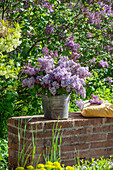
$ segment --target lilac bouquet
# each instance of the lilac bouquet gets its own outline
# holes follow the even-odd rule
[[[23,71],[27,76],[27,78],[23,80],[22,85],[24,87],[34,88],[38,95],[47,95],[48,97],[52,95],[57,95],[68,94],[73,92],[77,95],[80,94],[84,99],[86,96],[86,92],[84,87],[85,85],[85,81],[86,77],[90,77],[91,75],[88,69],[88,67],[80,67],[82,66],[78,63],[77,63],[72,59],[71,59],[67,56],[58,56],[57,52],[55,52],[55,54],[51,51],[50,50],[50,55],[48,50],[45,46],[46,50],[44,51],[44,55],[40,58],[38,58],[36,67],[31,65],[29,62],[28,66],[25,66],[23,70]]]

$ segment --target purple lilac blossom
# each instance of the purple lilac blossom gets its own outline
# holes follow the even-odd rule
[[[85,8],[84,11],[86,12],[87,10],[88,22],[94,24],[96,24],[94,25],[98,28],[100,28],[100,24],[102,20],[105,16],[104,17],[105,13],[108,17],[113,16],[113,14],[112,5],[110,3],[108,4],[101,2],[97,2],[97,6],[98,4],[100,6],[100,10],[99,11],[95,11],[95,13],[91,11],[88,11],[88,8]]]
[[[74,37],[73,36],[71,37],[70,38],[66,40],[65,45],[66,47],[74,52],[77,51],[80,46],[79,44],[75,44],[74,41]]]
[[[106,62],[108,61],[101,60],[99,63],[98,67],[101,68],[108,67],[110,65]]]
[[[107,78],[105,80],[111,83],[112,81],[112,80],[108,75]]]
[[[48,35],[54,33],[54,29],[49,23],[46,27],[45,31],[43,32]]]
[[[56,50],[54,54],[54,59],[57,59],[58,55],[58,51]]]
[[[54,11],[53,7],[54,9],[54,4],[50,5],[50,3],[46,0],[42,0],[41,3],[42,3],[41,6],[48,9],[50,13],[53,13]]]
[[[27,84],[29,88],[33,88],[35,83],[35,81],[34,77],[30,77],[32,78],[28,78]]]
[[[90,101],[89,99],[90,104],[93,104],[100,105],[104,102],[101,100],[99,100],[99,95],[96,95],[92,94],[91,97]]]
[[[52,95],[56,95],[57,93],[57,89],[64,89],[67,94],[67,92],[69,93],[73,91],[73,89],[77,96],[79,93],[84,99],[86,96],[85,88],[83,86],[85,85],[85,81],[86,77],[90,77],[92,75],[89,73],[89,69],[86,67],[81,67],[79,63],[77,63],[73,60],[66,56],[61,56],[55,65],[53,57],[54,54],[52,50],[49,55],[49,51],[47,47],[46,47],[42,49],[44,54],[47,54],[42,57],[38,58],[38,68],[34,68],[29,62],[28,67],[25,67],[23,71],[26,74],[33,77],[31,77],[22,81],[24,82],[22,83],[23,87],[28,86],[29,88],[33,88],[34,86],[34,84],[36,84],[40,86],[44,89],[45,89],[45,95],[47,92],[47,88],[51,93]],[[58,57],[58,53],[57,51],[55,53]]]
[[[73,51],[71,55],[74,61],[75,61],[80,58],[80,54],[74,52]]]
[[[43,54],[47,56],[49,55],[49,51],[47,47],[45,46],[42,50]]]
[[[37,69],[39,68],[35,68],[32,66],[27,66],[29,67],[24,67],[24,70],[22,70],[23,73],[31,75],[31,76],[36,75],[39,70]]]
[[[83,107],[83,103],[81,99],[80,100],[76,100],[75,102],[80,109],[81,111]]]
[[[96,64],[95,60],[96,62],[96,58],[94,58],[96,57],[92,58],[92,63],[95,64]]]
[[[42,71],[49,72],[54,66],[53,62],[54,63],[53,57],[52,59],[50,56],[43,56],[45,57],[38,58],[37,62],[38,60],[38,66],[40,67],[40,71]]]
[[[25,78],[22,82],[22,87],[24,87],[28,86],[28,80],[26,79]]]
[[[81,67],[78,69],[77,76],[78,74],[80,78],[89,77],[91,77],[91,75],[88,70],[88,67]]]

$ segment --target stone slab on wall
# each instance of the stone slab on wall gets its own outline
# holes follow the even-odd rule
[[[92,158],[99,158],[102,156],[106,157],[106,158],[113,154],[113,118],[85,118],[79,113],[70,113],[68,119],[66,120],[59,120],[58,125],[58,129],[61,126],[62,141],[61,148],[62,163],[66,165],[73,165],[77,162],[76,161],[78,155],[80,159],[86,159],[90,160]],[[25,143],[26,143],[25,150],[24,148],[25,154],[25,158],[27,158],[28,154],[32,151],[33,147],[32,142],[32,137],[35,136],[36,147],[35,158],[34,162],[36,163],[40,154],[51,148],[52,134],[53,123],[57,123],[57,120],[48,120],[43,117],[43,115],[39,115],[37,116],[29,116],[13,117],[8,119],[8,143],[9,149],[8,151],[9,155],[8,160],[8,164],[9,170],[14,170],[17,166],[17,162],[20,152],[23,148]],[[31,155],[28,159],[27,164],[29,165],[30,164],[32,160],[32,156]],[[40,162],[44,162],[43,153],[40,158]],[[20,137],[20,141],[19,142],[18,136],[18,132]],[[21,164],[22,159],[19,163]]]

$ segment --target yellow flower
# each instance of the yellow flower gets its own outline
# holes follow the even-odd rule
[[[52,168],[55,170],[62,170],[62,168],[59,162],[54,162]]]
[[[54,162],[53,164],[54,166],[58,166],[59,167],[60,166],[61,167],[60,163],[58,162]]]
[[[44,168],[44,164],[38,164],[38,166],[36,167],[40,168]]]
[[[34,170],[34,167],[32,165],[28,165],[30,166],[27,166],[27,170]]]
[[[14,170],[24,170],[24,168],[22,167],[18,167]]]
[[[47,165],[46,163],[45,167],[47,170],[51,170],[53,167],[53,165]]]
[[[59,162],[54,162],[53,165],[57,166],[61,166]]]
[[[45,168],[41,168],[40,170],[47,170]]]
[[[53,163],[49,161],[45,163],[47,164],[45,165],[53,165]]]
[[[75,170],[75,168],[70,166],[68,166],[67,165],[66,170]]]

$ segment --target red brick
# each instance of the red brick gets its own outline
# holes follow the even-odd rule
[[[73,151],[77,148],[73,145],[62,145],[61,148],[61,152]]]
[[[33,146],[29,144],[29,146],[24,148],[24,153],[27,154],[28,154],[33,151]],[[35,154],[39,154],[43,153],[44,147],[43,149],[43,145],[42,147],[36,147]]]
[[[113,139],[113,133],[108,133],[108,135],[107,139]]]
[[[36,147],[40,147],[44,145],[44,139],[38,138],[40,139],[36,139],[35,144],[36,142]]]
[[[32,139],[34,135],[34,138],[39,138],[43,138],[44,134],[44,133],[45,132],[41,131],[36,132],[38,133],[34,132],[27,131],[24,136],[24,132],[23,131],[22,137],[25,136],[25,138],[30,139]]]
[[[113,117],[108,117],[110,118],[105,118],[105,124],[113,123]]]
[[[73,121],[71,120],[59,120],[58,125],[57,129],[58,128],[61,128],[59,127],[64,128],[72,128],[73,126]],[[54,122],[48,122],[50,121],[44,123],[44,129],[47,129],[45,130],[49,129],[53,129],[53,126]],[[56,126],[57,122],[56,124],[55,122],[55,128]]]
[[[44,121],[45,121],[44,116],[45,115],[35,115],[33,116],[27,116],[13,117],[8,119],[8,123],[13,125],[18,126],[18,122],[21,126],[22,125],[23,128],[25,125],[26,124],[30,124],[28,123],[40,121],[40,123]]]
[[[9,118],[8,120],[8,124],[10,124],[14,125],[14,119],[13,118]]]
[[[14,134],[18,134],[18,129],[19,128],[8,125],[7,130],[8,128],[8,132],[10,132]]]
[[[113,155],[113,147],[109,148],[106,148],[106,155],[108,156]]]
[[[102,142],[95,142],[91,143],[91,148],[104,148],[111,147],[112,146],[113,148],[113,141],[104,141]]]
[[[102,140],[106,140],[106,134],[92,134],[90,135],[78,136],[78,142],[88,142]]]
[[[22,145],[26,145],[24,144],[28,145],[26,144],[32,141],[31,139],[26,139],[20,138],[20,141],[17,139],[16,138],[14,142],[18,144],[19,146],[19,144]]]
[[[11,142],[16,143],[18,143],[18,136],[19,135],[8,132],[8,138]]]
[[[32,138],[33,135],[35,139],[38,138],[38,139],[41,138],[49,138],[50,137],[51,139],[52,135],[52,130],[48,130],[50,131],[38,131],[37,133],[35,132],[29,132],[25,133],[25,138],[31,139],[29,138],[33,139]],[[24,134],[23,133],[23,135],[24,135]]]
[[[41,155],[37,156],[39,155],[35,155],[35,158],[33,162],[34,167],[36,167],[37,162],[40,163],[44,163],[44,159],[43,154]],[[32,156],[30,156],[27,162],[26,166],[30,165],[32,161]],[[40,157],[40,158],[39,159],[39,157]]]
[[[93,130],[94,133],[99,132],[108,132],[113,131],[113,125],[104,125],[102,126],[94,127]]]
[[[9,139],[8,143],[8,147],[14,150],[15,150],[19,151],[18,150],[19,145],[11,142],[10,141]]]
[[[15,159],[10,156],[8,158],[8,162],[11,162],[9,163],[8,164],[8,170],[15,170],[17,166],[17,159]]]
[[[18,151],[16,151],[12,149],[9,148],[8,151],[9,154],[10,152],[10,156],[13,158],[17,158],[18,157],[17,154],[18,156]]]
[[[52,143],[52,138],[47,138],[49,139],[43,139],[43,144],[46,148],[46,146],[50,146]]]
[[[81,134],[86,134],[91,133],[92,129],[92,127],[84,128],[86,127],[82,127],[78,129],[77,128],[75,129],[64,129],[63,132],[63,136],[71,136]]]
[[[61,153],[61,157],[63,161],[64,160],[75,159],[76,157],[74,150],[73,152]]]
[[[12,126],[11,125],[18,127],[22,127],[24,123],[24,121],[19,117],[11,117],[13,118],[9,118],[8,121],[8,125]]]
[[[63,136],[69,136],[67,137],[72,136],[76,135],[76,129],[66,129],[64,130],[63,131]]]
[[[80,150],[89,149],[89,144],[83,143],[81,144],[77,143],[79,144],[75,144],[75,146],[76,150]]]
[[[83,119],[79,119],[75,121],[75,125],[76,127],[81,126],[85,126],[94,125],[98,125],[96,124],[101,125],[103,124],[103,122],[102,118],[85,118]]]
[[[76,129],[76,134],[87,134],[92,132],[92,127],[80,127],[82,128]]]
[[[26,128],[28,129],[26,130],[36,130],[37,128],[37,131],[41,129],[43,129],[43,123],[38,121],[34,122],[30,122],[28,123]]]
[[[63,135],[62,140],[62,144],[71,144],[75,142],[75,137],[74,136],[68,137],[64,137]]]
[[[37,163],[38,160],[39,160],[39,163],[44,163],[44,157],[43,157],[43,154],[41,154],[41,156],[40,155],[39,156],[35,156],[35,163]],[[39,157],[40,157],[40,158]]]
[[[44,131],[43,136],[43,138],[52,137],[52,130],[48,130],[50,131]]]
[[[78,156],[81,158],[86,158],[84,159],[91,158],[95,157],[95,158],[99,156],[103,156],[107,154],[106,153],[105,149],[99,149],[97,150],[92,150],[84,151],[80,151],[78,152]]]

